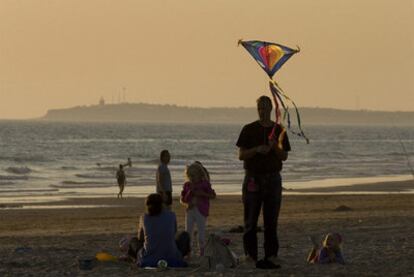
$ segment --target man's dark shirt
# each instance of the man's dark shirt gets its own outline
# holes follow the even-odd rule
[[[256,121],[251,123],[244,126],[241,132],[238,140],[236,144],[240,148],[249,149],[260,145],[267,144],[269,142],[268,138],[272,131],[273,126],[268,127],[264,127],[258,122],[260,121]],[[249,174],[266,174],[280,172],[282,169],[282,161],[277,157],[275,152],[272,150],[267,154],[263,154],[257,153],[251,158],[244,161],[244,167]],[[289,140],[286,133],[283,142],[283,150],[287,152],[291,150]],[[277,138],[283,129],[278,124],[275,134]]]

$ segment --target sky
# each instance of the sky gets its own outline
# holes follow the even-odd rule
[[[238,0],[183,0],[177,1],[157,0],[0,0],[0,118],[7,119],[33,118],[42,116],[50,109],[97,104],[101,96],[107,103],[136,102],[202,107],[252,107],[260,95],[269,95],[267,76],[243,48],[237,46],[237,40],[264,40],[278,43],[294,48],[299,45],[301,52],[290,59],[274,77],[298,106],[395,111],[414,111],[414,0],[311,0],[268,1]]]

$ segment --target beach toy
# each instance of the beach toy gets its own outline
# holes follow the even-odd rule
[[[168,265],[168,262],[164,260],[159,260],[157,264],[157,266],[158,268],[163,270],[167,269]]]
[[[100,252],[96,254],[96,259],[99,261],[107,262],[108,261],[116,261],[118,260],[117,257],[114,256],[108,253],[104,252]]]

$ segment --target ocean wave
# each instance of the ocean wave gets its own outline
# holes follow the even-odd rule
[[[384,153],[385,155],[390,156],[398,156],[396,157],[403,156],[414,156],[414,152],[404,152],[402,149],[401,151],[395,152]]]
[[[32,170],[28,167],[7,167],[5,171],[10,173],[17,174],[28,174],[32,172]]]
[[[153,158],[149,159],[144,159],[141,161],[139,161],[143,163],[158,164],[160,162],[159,158]]]
[[[48,162],[53,161],[53,160],[44,156],[40,155],[32,155],[30,156],[13,157],[9,157],[15,162],[23,163],[30,162]]]
[[[98,166],[97,168],[93,168],[96,170],[103,171],[116,171],[117,169],[117,167],[115,166]]]
[[[49,187],[58,189],[67,188],[100,188],[111,187],[115,185],[113,184],[109,184],[107,183],[105,184],[93,182],[86,182],[68,181],[64,181],[60,184],[53,184],[49,185]]]
[[[23,175],[18,176],[14,175],[0,175],[0,180],[27,180],[30,178],[26,175],[24,175],[22,176]]]
[[[72,166],[71,166],[62,166],[61,169],[66,170],[75,170],[79,168]]]
[[[64,185],[81,185],[96,184],[96,182],[88,181],[83,181],[85,182],[79,181],[72,181],[69,180],[65,181],[60,182]]]
[[[6,181],[0,180],[0,186],[11,186],[15,185],[15,182],[9,181],[8,180]]]
[[[59,190],[56,188],[43,188],[41,189],[23,189],[15,190],[17,189],[2,190],[1,193],[14,193],[18,194],[27,193],[32,193],[32,194],[48,192],[56,192]]]
[[[311,154],[312,158],[346,158],[346,157],[345,153],[338,151],[320,151]]]
[[[88,179],[107,179],[111,176],[106,175],[102,175],[86,174],[75,174],[76,177]]]

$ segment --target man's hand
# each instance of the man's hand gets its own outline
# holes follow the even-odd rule
[[[283,161],[285,161],[286,160],[288,156],[287,152],[283,150],[283,147],[281,143],[279,142],[281,141],[277,142],[275,140],[271,140],[269,143],[271,149],[273,149],[278,157]]]
[[[269,145],[260,145],[256,147],[256,152],[262,154],[266,154],[271,150],[271,146]]]

